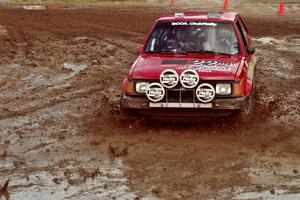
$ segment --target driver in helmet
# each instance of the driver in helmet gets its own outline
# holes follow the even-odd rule
[[[180,52],[185,52],[188,47],[188,32],[187,28],[180,27],[176,30],[174,30],[175,33],[173,38],[167,41],[165,46],[164,49],[165,51]]]

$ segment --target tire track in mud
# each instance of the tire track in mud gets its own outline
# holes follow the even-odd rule
[[[298,60],[297,56],[290,56],[299,54],[299,47],[300,43],[296,43],[289,38],[299,38],[300,36],[290,36],[282,38],[274,38],[266,37],[254,39],[254,46],[258,49],[257,54],[259,57],[256,70],[257,80],[256,97],[257,110],[256,117],[260,118],[264,121],[275,126],[279,126],[283,124],[281,133],[275,141],[279,141],[280,145],[273,142],[269,142],[265,141],[259,151],[251,153],[251,150],[242,151],[250,155],[246,161],[248,166],[243,169],[249,179],[248,186],[236,186],[224,189],[218,192],[217,198],[226,199],[298,199],[300,196],[300,179],[298,172],[300,169],[300,164],[297,159],[300,153],[295,146],[299,141],[297,134],[297,130],[299,130],[300,110],[296,105],[300,105],[300,94],[298,86],[300,71],[297,67]],[[262,136],[256,136],[259,142]],[[295,132],[289,136],[288,131]],[[273,106],[271,110],[270,104]]]
[[[92,178],[81,177],[77,169],[85,163],[77,158],[77,164],[70,163],[58,170],[54,163],[58,163],[57,158],[53,157],[59,152],[64,155],[69,149],[72,153],[68,156],[61,156],[59,158],[73,160],[74,142],[73,145],[57,143],[50,134],[60,132],[61,129],[71,137],[81,132],[79,125],[89,115],[96,115],[102,106],[101,101],[103,94],[102,88],[112,82],[100,79],[95,86],[95,76],[107,74],[104,69],[97,70],[93,65],[87,65],[86,69],[75,74],[72,70],[57,70],[57,66],[49,77],[43,79],[43,71],[48,72],[40,63],[35,68],[22,63],[18,64],[18,72],[27,83],[20,82],[21,89],[13,94],[12,98],[5,99],[5,94],[1,93],[1,101],[7,103],[1,104],[2,108],[12,108],[14,114],[0,113],[3,117],[0,121],[0,140],[10,141],[9,147],[0,146],[8,151],[8,156],[0,165],[2,169],[1,178],[11,178],[10,192],[10,197],[16,199],[38,199],[42,198],[71,199],[102,198],[109,199],[114,198],[133,199],[137,196],[127,187],[127,180],[124,174],[125,167],[120,159],[108,163],[109,158],[102,157],[99,168],[99,163],[92,164],[91,168],[82,168],[87,171],[96,169],[100,174]],[[11,89],[9,82],[14,83],[15,69],[7,69],[6,75],[11,77],[1,81],[6,82],[0,89],[6,91]],[[18,45],[22,48],[17,48],[18,56],[26,59],[34,49],[34,46]],[[114,47],[112,52],[127,58],[128,52]],[[100,67],[113,62],[97,63]],[[88,155],[89,159],[97,159],[96,155]],[[55,78],[58,74],[63,76],[61,81]],[[108,68],[113,71],[116,65]],[[78,41],[84,43],[86,39]],[[32,135],[36,139],[29,139]],[[39,190],[43,190],[42,195],[40,194]],[[75,70],[78,65],[74,63]],[[53,175],[53,170],[58,173]],[[36,163],[33,169],[32,163]],[[82,141],[81,136],[77,138]],[[108,40],[107,44],[112,45]],[[68,43],[66,40],[62,44]],[[67,136],[58,136],[63,138]]]
[[[67,71],[61,75],[54,74],[54,77],[48,78],[44,78],[43,73],[37,72],[38,68],[49,70],[47,68],[39,67],[29,68],[26,66],[22,66],[18,63],[18,71],[23,70],[27,71],[34,70],[29,75],[21,79],[22,80],[30,81],[30,84],[22,84],[22,89],[19,91],[13,91],[14,95],[10,97],[9,93],[6,94],[9,98],[5,98],[5,93],[1,93],[0,101],[10,103],[6,105],[5,112],[1,114],[7,118],[19,115],[25,115],[30,112],[34,112],[43,108],[57,104],[75,98],[79,98],[97,92],[98,92],[101,97],[101,93],[99,93],[103,88],[102,84],[108,81],[105,80],[95,80],[95,78],[90,79],[89,76],[96,76],[103,73],[104,69],[101,69],[101,66],[105,66],[105,63],[100,63],[95,65],[87,65],[87,69],[83,72],[84,76],[71,71],[72,72]],[[105,41],[109,45],[113,46],[113,52],[109,49],[109,53],[123,54],[129,51],[120,52],[120,48],[116,51],[116,47],[114,42],[110,42],[109,39],[99,41]],[[2,81],[6,84],[8,84],[10,75],[15,76],[15,70],[15,65],[8,65],[13,69],[8,69],[7,78]],[[83,83],[88,86],[84,89],[74,85],[71,83],[76,83],[76,80]],[[84,42],[90,38],[84,38],[79,40],[75,38],[77,42]],[[97,81],[98,86],[92,86]],[[35,52],[34,48],[28,51]],[[23,50],[19,49],[21,55]],[[1,89],[5,89],[3,84]],[[27,105],[22,103],[27,101]],[[74,80],[72,77],[76,75]],[[123,72],[126,73],[126,68]],[[112,57],[107,59],[114,59]],[[56,67],[55,71],[57,71]]]
[[[64,97],[68,95],[69,94],[64,94],[60,96],[62,97],[58,97],[57,98],[57,94],[55,95],[56,97],[51,98],[47,97],[47,99],[39,99],[36,101],[32,101],[26,105],[22,105],[22,107],[17,109],[17,110],[10,109],[6,109],[3,111],[8,111],[8,113],[2,113],[3,117],[0,116],[0,120],[4,120],[14,118],[14,117],[25,116],[32,113],[36,112],[42,109],[52,107],[59,104],[70,101],[71,100],[79,98],[83,98],[87,96],[86,95],[99,90],[99,86],[94,88],[90,88],[87,90],[80,92],[70,92],[72,94],[71,97]],[[11,105],[12,108],[16,107],[15,105]]]
[[[75,105],[76,100],[52,107],[48,107],[25,116],[7,120],[0,120],[0,137],[1,141],[10,141],[6,149],[8,153],[9,157],[0,163],[2,172],[6,168],[8,173],[1,173],[1,178],[11,178],[11,184],[10,186],[11,198],[16,199],[66,199],[72,199],[75,195],[77,199],[96,198],[111,198],[118,197],[124,199],[132,199],[136,196],[131,192],[126,184],[126,179],[123,174],[124,168],[121,158],[116,161],[109,162],[109,158],[105,158],[105,150],[102,148],[98,149],[102,155],[100,161],[97,162],[99,155],[94,150],[91,156],[91,147],[88,140],[79,135],[79,131],[80,117],[85,117],[85,113],[89,113],[93,106],[93,102],[84,100],[86,108],[77,114],[78,101]],[[65,130],[70,137],[80,142],[75,145],[81,148],[78,159],[74,163],[74,143],[70,142],[68,138],[58,141],[52,135],[52,133],[60,132],[61,129]],[[81,177],[78,170],[81,165],[85,171],[99,171],[98,175],[92,178]],[[64,162],[63,167],[58,168],[60,160],[70,160],[70,163]],[[22,130],[21,138],[14,137],[15,132]],[[45,127],[45,122],[52,118],[55,122],[49,124]],[[90,167],[86,166],[86,154],[88,158]],[[43,144],[47,140],[47,147]],[[35,147],[30,147],[35,144],[39,144]],[[65,142],[63,149],[61,145]],[[57,158],[57,154],[62,155]],[[17,159],[20,164],[16,164]],[[43,189],[41,194],[39,189]],[[70,149],[71,153],[67,153]],[[27,174],[26,178],[23,174]]]
[[[258,82],[257,86],[258,92],[258,103],[265,106],[263,109],[270,113],[273,118],[290,126],[299,127],[298,121],[300,120],[300,109],[294,106],[300,104],[300,92],[297,84],[300,80],[300,70],[296,67],[299,63],[299,59],[296,55],[300,53],[300,36],[289,36],[279,40],[272,38],[265,37],[255,40],[255,43],[258,47],[258,52],[260,59],[257,64],[257,74]]]
[[[139,46],[141,46],[144,39],[145,35],[142,33],[131,31],[120,29],[106,23],[99,23],[97,24],[93,23],[89,23],[88,27],[94,29],[96,29],[102,31],[108,31],[108,34],[113,32],[115,34],[111,37],[112,36],[107,37],[101,36],[95,36],[95,37],[100,39],[111,44],[128,52],[134,55],[138,55],[138,51],[130,49],[136,49],[138,48],[128,48],[128,41],[120,40],[119,38],[124,38],[124,37],[128,38],[130,45],[131,46],[135,45],[135,47],[137,42]],[[87,26],[86,24],[82,24],[80,25]],[[117,39],[112,38],[114,37],[118,38]]]

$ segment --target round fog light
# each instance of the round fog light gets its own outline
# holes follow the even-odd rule
[[[153,102],[156,102],[160,101],[164,98],[165,94],[165,90],[164,88],[161,84],[157,83],[153,83],[149,84],[146,91],[146,95],[149,100]]]
[[[199,76],[197,72],[198,71],[196,71],[192,69],[188,69],[184,71],[183,71],[180,76],[180,81],[183,87],[188,88],[192,88],[196,87],[199,81]]]

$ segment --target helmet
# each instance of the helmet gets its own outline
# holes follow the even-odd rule
[[[165,45],[163,49],[165,51],[176,51],[178,45],[177,41],[173,40],[168,40]]]

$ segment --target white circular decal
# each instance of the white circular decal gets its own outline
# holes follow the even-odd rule
[[[186,69],[188,70],[183,71],[180,76],[180,81],[183,87],[188,88],[192,88],[196,87],[199,81],[199,76],[197,72],[195,70],[191,69]]]
[[[163,86],[161,84],[157,83],[152,83],[150,84],[149,84],[146,91],[146,95],[149,100],[153,102],[157,102],[163,99],[165,95],[165,90]]]
[[[163,71],[160,75],[160,82],[164,87],[169,88],[173,88],[177,85],[179,81],[179,77],[176,71],[171,69],[167,69]]]
[[[196,96],[200,102],[207,103],[213,100],[215,96],[215,91],[214,87],[210,84],[206,83],[202,83],[204,84],[199,85],[197,89],[196,90]]]

